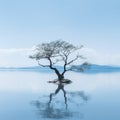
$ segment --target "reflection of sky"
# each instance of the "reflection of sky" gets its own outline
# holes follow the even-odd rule
[[[0,72],[0,91],[25,91],[38,93],[39,92],[47,92],[51,91],[51,92],[55,90],[56,85],[52,84],[49,84],[46,82],[52,80],[56,78],[55,74],[47,73],[43,73],[25,72],[9,72],[5,71],[7,72]],[[81,91],[81,90],[85,91],[89,93],[93,93],[97,91],[97,92],[104,91],[111,92],[115,90],[115,91],[119,90],[119,84],[118,84],[120,77],[119,73],[105,74],[90,74],[90,75],[78,73],[71,72],[66,74],[66,78],[68,78],[72,80],[73,82],[72,84],[68,85],[65,86],[66,90],[71,91]],[[108,90],[110,91],[107,91]]]
[[[90,75],[74,73],[71,72],[70,74],[66,74],[66,78],[70,78],[73,82],[69,85],[65,85],[64,88],[65,89],[67,94],[68,102],[69,113],[78,111],[80,116],[78,117],[82,117],[85,120],[91,120],[98,119],[96,120],[107,119],[112,120],[120,118],[119,112],[120,110],[120,98],[119,93],[120,89],[119,78],[120,80],[120,75],[119,73],[107,74],[97,74],[93,75],[93,74]],[[44,103],[48,103],[50,93],[54,93],[57,88],[57,85],[51,83],[47,83],[47,81],[55,79],[57,77],[53,74],[38,73],[26,72],[9,72],[5,71],[7,72],[0,72],[0,107],[1,105],[0,114],[0,118],[6,120],[11,119],[24,120],[28,119],[31,120],[35,120],[35,118],[39,116],[35,114],[37,111],[36,107],[31,105],[32,100],[33,102],[37,100],[40,102]],[[61,109],[65,108],[63,93],[60,91],[57,95],[53,96],[53,99],[51,103],[55,109],[59,110],[58,107],[63,108]],[[90,98],[87,103],[84,104],[82,101],[86,99],[86,94]],[[74,115],[78,114],[76,113],[72,116],[71,120],[74,118],[74,120],[78,120]],[[84,96],[79,98],[78,96],[82,96],[80,95]],[[76,108],[81,107],[78,109]],[[69,115],[68,113],[65,114]]]

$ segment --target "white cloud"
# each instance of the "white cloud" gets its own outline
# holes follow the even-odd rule
[[[34,47],[32,48],[21,48],[17,49],[19,48],[4,49],[0,49],[0,66],[32,66],[37,65],[36,61],[29,59],[28,57],[32,51]],[[116,65],[120,65],[120,55],[118,54],[113,54],[115,55],[100,53],[97,51],[91,48],[83,48],[80,50],[80,54],[81,54],[86,57],[86,61],[91,62],[89,63],[100,64],[107,64]]]
[[[106,53],[101,53],[95,50],[96,49],[88,48],[83,48],[83,50],[81,51],[85,56],[87,58],[88,62],[90,62],[94,64],[98,64],[113,65],[119,65],[120,67],[120,54],[116,54]]]
[[[36,63],[32,61],[34,60],[29,59],[29,54],[31,53],[32,49],[26,48],[18,48],[20,49],[14,48],[10,48],[12,49],[0,49],[0,66],[30,66],[34,64],[32,63]]]

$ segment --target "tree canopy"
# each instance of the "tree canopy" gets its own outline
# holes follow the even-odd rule
[[[74,46],[74,45],[69,43],[65,41],[59,40],[55,40],[57,41],[53,41],[48,43],[44,43],[40,44],[35,47],[35,53],[33,55],[29,56],[31,59],[35,59],[38,63],[40,66],[44,67],[48,67],[53,70],[54,70],[58,77],[58,80],[63,80],[64,78],[64,74],[68,71],[72,70],[73,66],[73,63],[79,59],[83,59],[85,58],[81,55],[79,55],[79,53],[71,58],[70,59],[70,55],[83,47],[83,45],[78,46]],[[62,62],[63,67],[63,71],[61,74],[60,72],[55,65],[56,64],[60,62]],[[40,62],[43,58],[44,59],[48,60],[48,64],[43,64]]]

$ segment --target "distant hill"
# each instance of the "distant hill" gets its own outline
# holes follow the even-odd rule
[[[83,73],[90,74],[105,73],[118,72],[120,72],[120,67],[113,66],[103,65],[99,65],[93,64],[88,68],[90,69],[86,69]],[[26,72],[24,71],[28,72],[26,71],[37,72],[52,72],[50,73],[54,72],[48,68],[44,67],[36,66],[32,66],[34,67],[0,67],[0,71],[22,71]],[[57,68],[61,71],[64,69],[60,66],[57,66]],[[75,72],[80,72],[77,70],[77,69],[73,71]],[[79,69],[80,66],[75,66]]]
[[[96,73],[107,73],[116,72],[120,72],[120,67],[115,66],[101,65],[92,64],[89,68],[90,69],[86,69],[83,73],[95,74]],[[78,70],[80,66],[77,66]],[[78,71],[76,70],[76,72],[80,72]]]

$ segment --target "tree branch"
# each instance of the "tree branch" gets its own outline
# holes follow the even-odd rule
[[[64,64],[64,71],[62,73],[63,76],[67,70],[66,69],[68,57],[68,55],[64,54],[65,58],[63,59],[65,63]]]
[[[54,65],[61,61],[63,61],[63,59],[56,59],[56,61],[52,63]]]
[[[49,65],[50,69],[54,70],[57,75],[60,81],[61,79],[61,75],[58,69],[54,67],[53,68],[53,64],[51,58],[49,57],[48,59],[50,63],[50,67]]]
[[[50,65],[44,65],[40,64],[39,60],[37,60],[38,64],[39,65],[43,67],[50,67]]]
[[[77,55],[74,59],[68,62],[67,65],[69,65],[75,61],[80,58],[85,59],[81,56]]]

